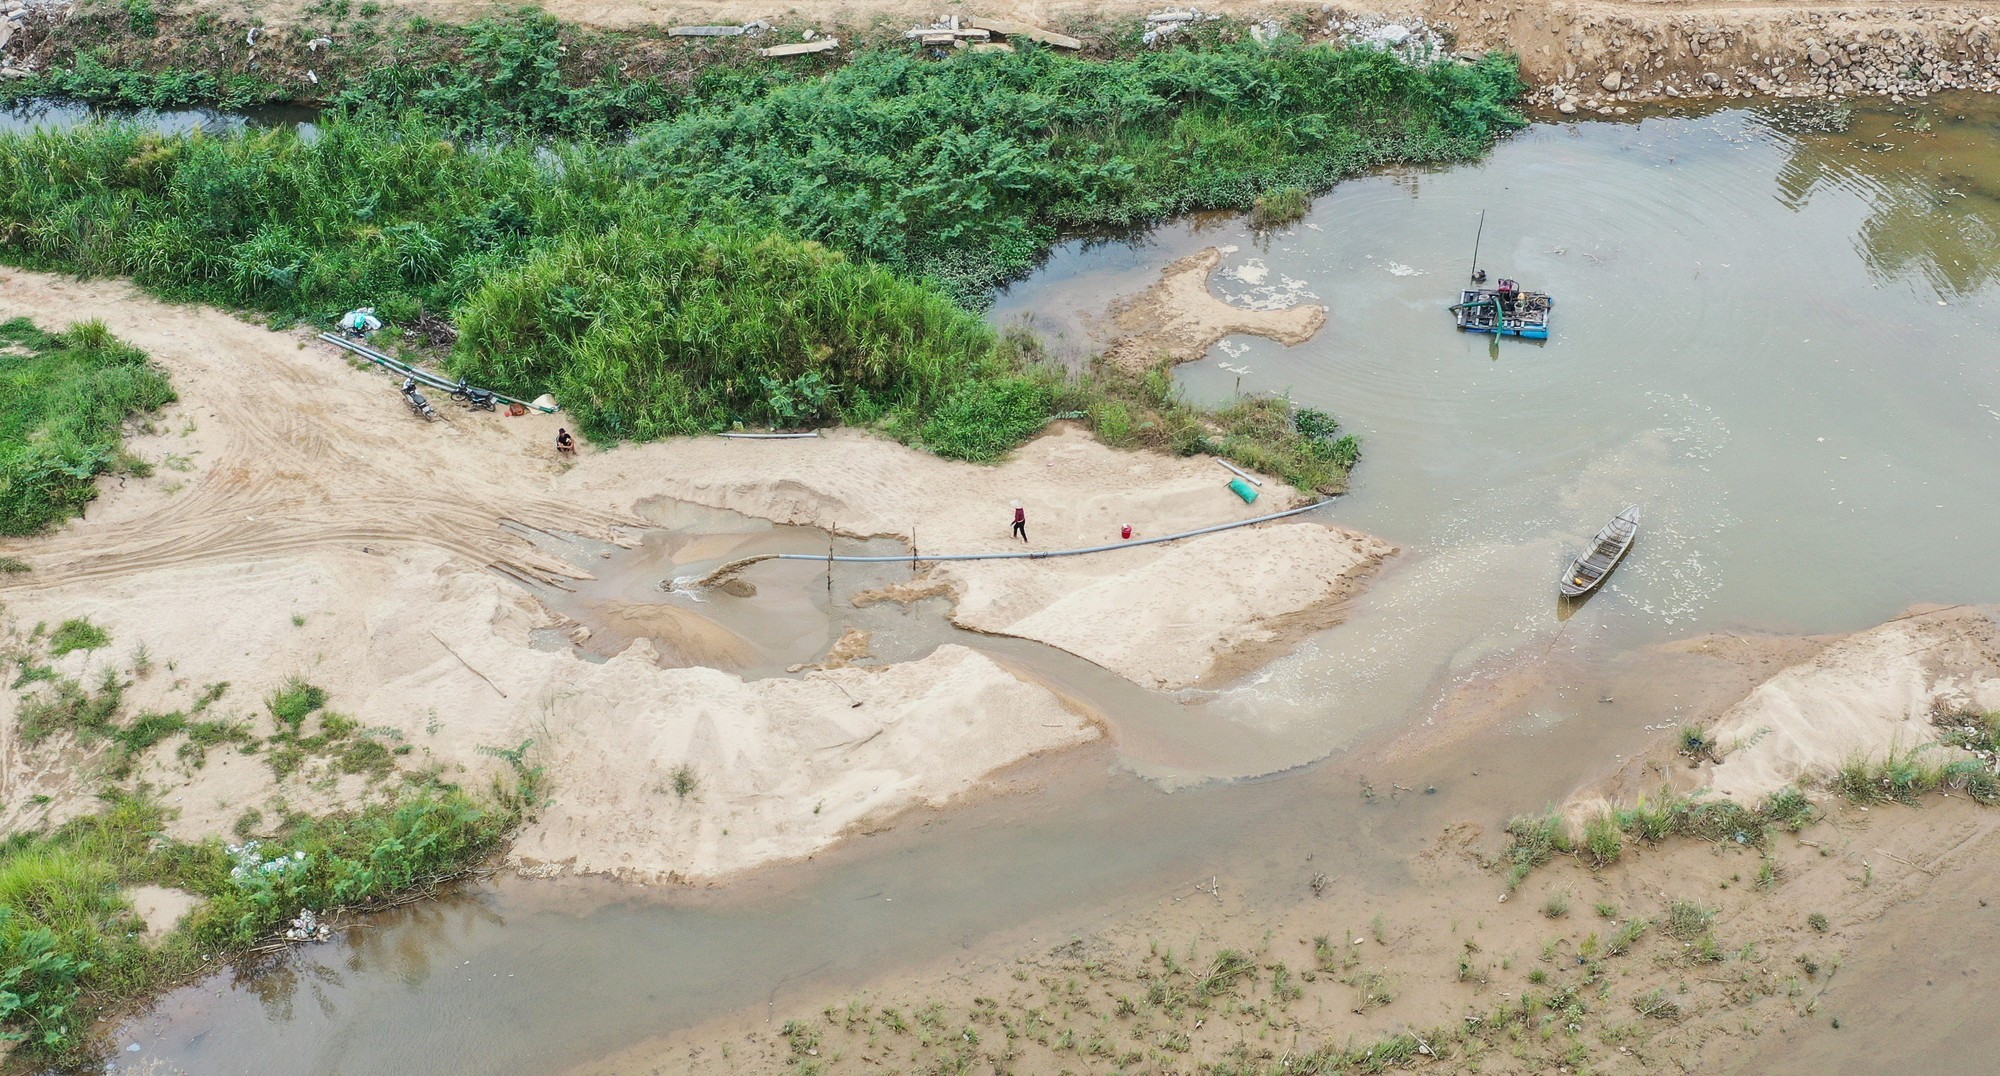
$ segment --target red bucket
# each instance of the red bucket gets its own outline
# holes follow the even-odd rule
[[[1121,531],[1121,538],[1128,540],[1132,538],[1132,529],[1131,525],[1127,524],[1122,526]]]

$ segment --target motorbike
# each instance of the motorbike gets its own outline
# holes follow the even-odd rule
[[[493,411],[496,407],[496,397],[493,392],[471,386],[466,380],[462,379],[451,391],[451,398],[475,409]]]
[[[437,415],[431,403],[419,392],[414,378],[406,378],[402,388],[403,399],[413,413],[429,421],[435,420]]]

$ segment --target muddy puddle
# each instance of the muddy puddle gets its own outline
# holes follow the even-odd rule
[[[957,632],[936,602],[854,608],[851,596],[908,571],[861,569],[769,562],[744,573],[755,593],[674,594],[657,583],[754,550],[825,551],[827,539],[654,505],[659,532],[634,550],[573,549],[597,578],[546,600],[590,636],[546,635],[540,643],[600,654],[637,635],[670,639],[678,660],[716,661],[747,676],[793,675],[851,627],[870,632],[883,662],[964,640],[1104,714],[1114,742],[1014,770],[1004,793],[946,812],[918,812],[813,858],[706,889],[644,891],[496,878],[451,899],[378,918],[268,970],[186,987],[120,1031],[118,1065],[204,1073],[549,1072],[730,1011],[770,1011],[962,953],[995,952],[1095,928],[1221,877],[1250,909],[1299,901],[1318,863],[1393,901],[1414,845],[1461,818],[1488,825],[1550,802],[1748,684],[1753,665],[1659,645],[1705,632],[1836,632],[1879,622],[1910,604],[2000,600],[2000,365],[1993,362],[2000,260],[2000,106],[1953,98],[1915,109],[1727,110],[1531,128],[1474,165],[1353,181],[1322,197],[1296,230],[1257,238],[1232,219],[1180,224],[1128,242],[1069,245],[999,302],[996,320],[1027,318],[1062,347],[1088,349],[1109,296],[1145,287],[1168,262],[1209,245],[1233,246],[1212,286],[1230,299],[1327,303],[1329,327],[1295,349],[1233,338],[1179,375],[1195,398],[1274,391],[1331,411],[1365,440],[1365,463],[1332,517],[1404,548],[1338,626],[1234,685],[1161,697],[1042,646]],[[1483,266],[1558,296],[1554,337],[1545,347],[1456,335],[1443,310],[1466,273],[1479,210],[1487,210]],[[1578,609],[1559,609],[1550,586],[1565,554],[1630,502],[1646,505],[1647,529],[1603,593]]]

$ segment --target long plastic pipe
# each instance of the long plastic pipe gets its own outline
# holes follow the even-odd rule
[[[317,335],[320,340],[336,345],[395,371],[411,377],[428,386],[441,391],[452,392],[458,388],[458,384],[421,370],[368,346],[340,335],[322,332]],[[520,400],[497,393],[493,396],[499,401],[516,404],[548,414],[555,414],[558,409],[542,407],[531,402]]]
[[[1163,543],[1229,530],[1302,514],[1332,503],[1331,498],[1304,506],[1255,518],[1214,525],[1169,535],[1064,550],[969,554],[913,554],[893,556],[831,556],[808,554],[765,554],[718,568],[714,574],[719,574],[726,569],[768,559],[850,563],[891,563],[995,560],[1016,559],[1039,559],[1089,554]]]

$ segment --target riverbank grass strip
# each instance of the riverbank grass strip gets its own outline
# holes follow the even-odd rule
[[[142,796],[114,794],[107,809],[44,834],[16,834],[0,846],[0,1037],[43,1060],[74,1061],[89,1055],[85,1030],[98,1014],[215,966],[217,961],[261,943],[302,911],[358,907],[460,874],[496,849],[514,817],[479,803],[459,789],[442,785],[412,787],[393,802],[323,819],[294,818],[274,836],[229,847],[218,839],[190,843],[166,835],[163,808]],[[148,941],[122,890],[135,885],[164,885],[194,894],[201,902],[162,941]]]

